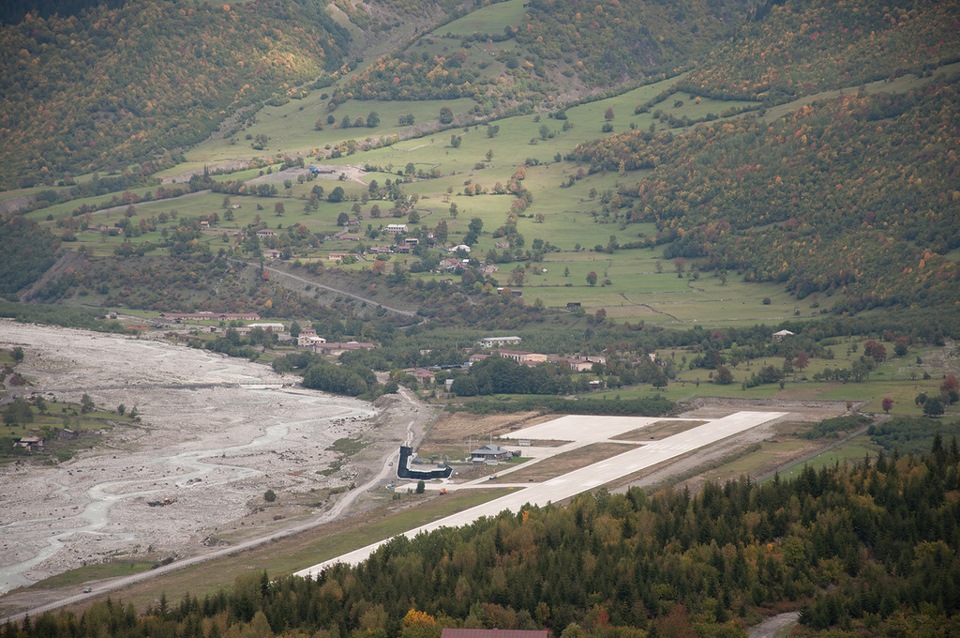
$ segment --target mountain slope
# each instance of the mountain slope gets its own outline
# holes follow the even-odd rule
[[[621,211],[629,221],[657,223],[659,244],[670,242],[664,257],[698,259],[706,268],[738,270],[754,280],[782,282],[800,298],[815,293],[843,293],[837,309],[852,310],[895,304],[951,304],[959,297],[960,269],[943,255],[960,246],[960,173],[955,150],[960,139],[960,79],[901,95],[859,95],[815,103],[777,121],[745,120],[697,128],[683,135],[630,132],[579,147],[571,156],[596,171],[653,168],[653,174],[635,190],[622,192]]]
[[[350,36],[315,3],[304,0],[255,1],[231,6],[202,2],[141,0],[113,9],[100,5],[76,16],[29,19],[0,29],[0,74],[7,84],[0,98],[0,136],[9,141],[0,147],[0,186],[49,182],[58,176],[152,161],[167,162],[171,152],[204,139],[231,111],[273,95],[297,95],[296,87],[340,66]]]
[[[461,24],[444,25],[422,36],[401,50],[383,55],[369,68],[351,78],[334,93],[334,100],[341,102],[349,98],[407,100],[472,97],[489,105],[485,115],[518,103],[539,104],[578,99],[579,96],[675,73],[677,69],[686,68],[736,31],[755,12],[756,0],[739,0],[723,3],[688,0],[668,3],[626,0],[600,4],[576,0],[534,0],[522,3],[515,1],[494,3],[480,10],[486,14],[473,31]]]
[[[735,38],[722,44],[679,88],[707,96],[761,100],[768,104],[782,103],[796,97],[903,75],[908,72],[923,73],[948,62],[960,60],[960,3],[931,0],[898,0],[882,3],[865,0],[826,2],[822,0],[790,0],[773,4],[762,19],[747,24]]]

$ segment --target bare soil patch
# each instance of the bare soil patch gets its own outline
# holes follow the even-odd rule
[[[631,445],[610,443],[596,443],[547,458],[491,480],[493,484],[500,482],[507,483],[530,482],[541,482],[593,464],[626,452],[635,447]],[[487,468],[488,472],[497,468]]]
[[[435,454],[442,450],[454,449],[465,452],[485,444],[495,437],[506,435],[510,432],[556,418],[558,415],[544,415],[538,412],[525,412],[509,414],[485,415],[475,415],[464,412],[446,412],[441,415],[430,428],[420,445],[420,455]]]
[[[374,478],[404,441],[413,440],[433,417],[433,410],[396,396],[373,404],[349,398],[332,396],[298,387],[299,377],[277,375],[268,366],[141,337],[136,338],[0,321],[0,347],[22,346],[27,356],[18,368],[33,384],[18,390],[76,403],[87,392],[100,408],[137,407],[144,421],[138,426],[105,430],[101,444],[64,463],[51,465],[26,462],[0,467],[0,483],[7,486],[0,518],[0,594],[84,565],[122,560],[148,561],[181,560],[209,553],[222,544],[261,537],[314,520],[333,509],[347,491]],[[0,599],[0,612],[32,607],[31,589]],[[347,457],[333,445],[341,439],[361,439],[366,446]],[[373,506],[362,497],[352,509],[361,510]],[[167,506],[149,507],[149,501],[174,500]],[[263,498],[268,489],[278,496],[272,503]]]
[[[610,437],[615,440],[659,440],[685,431],[703,425],[708,422],[699,420],[693,420],[689,421],[658,421],[646,427],[640,428],[618,435]]]

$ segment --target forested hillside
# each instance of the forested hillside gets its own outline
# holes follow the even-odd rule
[[[111,636],[303,636],[370,638],[438,638],[441,627],[547,628],[562,637],[744,636],[746,626],[775,611],[800,609],[800,624],[811,630],[835,629],[874,635],[957,635],[960,620],[960,451],[938,439],[927,459],[879,457],[851,468],[805,469],[796,480],[754,484],[745,479],[723,485],[707,484],[699,496],[673,490],[649,496],[637,488],[616,496],[603,491],[578,497],[569,507],[526,508],[518,514],[506,513],[462,528],[441,530],[412,540],[397,537],[358,567],[335,566],[315,580],[289,577],[271,581],[266,574],[240,578],[232,591],[159,602],[143,617],[118,602],[97,603],[81,614],[44,615],[8,637],[99,636],[108,628]]]
[[[699,60],[751,19],[760,2],[753,0],[739,0],[720,2],[705,0],[684,0],[673,2],[630,0],[619,2],[599,3],[582,0],[532,0],[529,5],[526,22],[517,31],[518,42],[529,48],[534,57],[557,64],[569,74],[575,75],[588,87],[615,85],[662,73],[669,75]]]
[[[335,102],[350,98],[402,100],[471,97],[489,106],[485,114],[517,104],[549,104],[560,93],[573,100],[577,94],[642,82],[649,78],[673,74],[707,53],[753,15],[757,2],[752,0],[719,3],[690,0],[666,3],[631,0],[602,4],[571,0],[536,0],[523,4],[523,12],[517,23],[498,30],[452,33],[440,27],[435,34],[418,39],[405,49],[383,55],[374,65],[348,80],[334,95]]]
[[[960,38],[956,37],[960,24],[960,4],[935,0],[902,0],[880,3],[869,0],[791,0],[769,3],[761,18],[745,26],[736,38],[725,42],[715,50],[681,86],[702,95],[758,99],[770,104],[784,102],[799,96],[899,76],[908,72],[921,73],[960,58]]]
[[[62,16],[77,15],[94,4],[98,4],[113,7],[119,7],[128,0],[102,0],[98,1],[84,0],[7,0],[0,5],[0,24],[14,24],[23,20],[28,12],[35,17],[49,17],[56,14]]]
[[[656,242],[672,242],[664,256],[699,259],[707,269],[743,271],[752,280],[782,282],[800,298],[816,293],[842,293],[842,309],[855,310],[893,304],[947,305],[956,300],[960,270],[943,256],[960,245],[960,176],[955,149],[960,139],[960,85],[955,80],[903,95],[852,95],[807,106],[788,116],[768,123],[755,118],[702,126],[681,135],[633,131],[579,147],[571,157],[589,165],[592,171],[625,171],[652,167],[655,173],[635,190],[625,191],[609,207],[628,222],[654,221],[659,231]]]
[[[346,30],[332,20],[319,4],[306,0],[259,0],[231,5],[189,0],[171,2],[140,0],[115,8],[98,6],[72,16],[31,17],[21,23],[0,28],[0,71],[5,87],[0,96],[0,135],[5,141],[0,150],[0,187],[49,183],[65,175],[142,163],[147,173],[168,162],[180,148],[202,141],[234,110],[275,95],[279,100],[301,95],[300,86],[340,67],[350,39]]]
[[[3,249],[4,257],[0,259],[0,297],[15,298],[18,291],[42,276],[55,262],[55,254],[59,244],[48,230],[28,220],[19,217],[15,217],[9,220],[0,221],[0,245]]]

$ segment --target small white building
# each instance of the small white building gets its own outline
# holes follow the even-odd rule
[[[407,231],[407,224],[389,224],[384,228],[383,232],[390,234],[405,234]]]
[[[453,246],[453,247],[449,249],[449,252],[454,253],[461,251],[468,254],[471,252],[471,247],[464,244]]]
[[[785,329],[780,331],[773,333],[772,337],[774,341],[781,341],[785,338],[790,336],[794,336],[795,333]]]
[[[297,338],[297,343],[298,347],[311,347],[317,344],[321,344],[326,343],[325,338],[318,336],[315,330],[311,329],[302,329]]]
[[[523,340],[518,336],[504,336],[502,337],[490,337],[481,339],[479,343],[482,347],[487,348],[499,347],[507,345],[518,345]]]

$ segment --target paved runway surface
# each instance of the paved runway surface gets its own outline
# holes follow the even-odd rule
[[[469,524],[483,516],[493,516],[505,510],[516,512],[527,503],[541,506],[566,499],[580,493],[614,481],[635,472],[708,445],[786,415],[781,412],[739,412],[657,441],[644,441],[641,447],[632,447],[621,454],[535,485],[521,484],[516,492],[411,530],[403,534],[411,539],[421,532],[428,532],[444,527],[455,527]],[[511,439],[568,440],[585,444],[599,442],[632,430],[669,419],[637,417],[567,416],[510,433]],[[297,572],[298,576],[311,576],[336,563],[358,564],[390,539],[386,539]],[[497,487],[505,486],[498,482]]]

